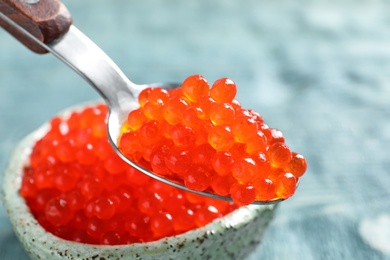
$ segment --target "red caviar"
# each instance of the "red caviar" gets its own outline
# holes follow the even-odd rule
[[[30,158],[30,164],[24,168],[24,174],[20,191],[35,218],[48,231],[61,238],[83,243],[113,245],[152,241],[168,236],[179,234],[204,225],[216,218],[223,216],[237,208],[235,204],[223,201],[215,200],[200,196],[195,197],[183,191],[154,180],[123,162],[112,149],[107,139],[106,126],[107,109],[105,105],[89,106],[80,112],[73,112],[66,118],[55,117],[51,122],[51,129],[34,145]],[[177,125],[168,131],[173,141],[161,136],[160,131],[164,124],[148,119],[142,108],[131,112],[128,119],[131,132],[122,135],[121,148],[128,153],[132,153],[141,165],[162,175],[170,175],[171,169],[180,172],[189,168],[192,150],[184,150],[195,145],[195,134],[185,125]],[[197,152],[198,168],[192,167],[193,177],[186,175],[188,183],[193,184],[195,189],[203,189],[200,184],[204,185],[206,178],[209,183],[208,167],[202,166],[210,163],[206,160],[213,155],[213,149],[207,144]],[[150,98],[154,100],[164,100],[168,94],[165,90],[148,90],[141,92],[140,101],[144,109],[148,105]],[[159,144],[159,149],[151,149],[151,145],[155,146]],[[174,144],[181,148],[171,149]]]
[[[206,79],[200,75],[193,75],[184,80],[182,87],[164,92],[163,97],[153,97],[152,93],[162,91],[150,88],[143,91],[140,96],[140,108],[130,113],[124,129],[119,140],[119,147],[123,154],[138,163],[146,161],[154,172],[183,183],[188,188],[199,191],[207,190],[223,196],[229,196],[239,205],[249,204],[256,200],[263,201],[269,201],[288,198],[294,194],[298,179],[305,173],[307,166],[305,158],[301,155],[292,151],[285,143],[285,139],[282,132],[265,124],[261,115],[253,110],[243,108],[235,98],[237,91],[236,85],[230,78],[223,78],[214,82],[210,88]],[[154,117],[150,116],[149,102],[153,108]],[[146,126],[148,134],[143,130]],[[154,104],[160,102],[158,106]]]

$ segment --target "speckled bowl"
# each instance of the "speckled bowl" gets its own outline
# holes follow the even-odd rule
[[[164,238],[157,241],[145,243],[137,243],[129,245],[111,246],[103,246],[84,244],[64,240],[45,231],[32,216],[24,200],[19,194],[23,170],[35,141],[42,137],[48,129],[49,125],[45,124],[22,140],[17,146],[10,160],[4,175],[3,192],[3,201],[14,230],[21,243],[32,259],[155,259],[242,259],[252,251],[261,241],[264,233],[275,212],[276,205],[256,206],[252,205],[240,208],[222,218],[215,220],[204,227],[187,232],[180,235]]]

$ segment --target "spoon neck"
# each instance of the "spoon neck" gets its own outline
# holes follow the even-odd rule
[[[136,100],[139,93],[140,89],[136,84],[132,83],[112,60],[93,42],[75,27],[71,26],[68,32],[63,37],[56,41],[47,45],[49,50],[56,56],[79,74],[92,85],[108,104],[113,108],[121,108],[125,100],[129,102]]]

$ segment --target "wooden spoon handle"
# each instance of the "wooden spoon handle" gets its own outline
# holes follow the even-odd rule
[[[43,43],[47,44],[59,38],[67,32],[72,23],[71,15],[64,5],[59,0],[0,0],[0,12],[8,18],[23,28],[38,40]],[[47,50],[24,34],[12,25],[0,19],[0,26],[2,27],[31,50],[37,53],[47,53]]]

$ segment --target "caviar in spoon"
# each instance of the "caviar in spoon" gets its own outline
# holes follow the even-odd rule
[[[191,190],[198,192],[207,192],[226,199],[231,199],[241,206],[256,202],[269,203],[286,199],[294,194],[300,177],[304,174],[307,166],[305,158],[301,155],[291,151],[285,142],[283,135],[279,130],[268,127],[261,116],[255,111],[242,108],[240,104],[235,98],[237,90],[235,83],[231,79],[225,78],[217,80],[210,88],[206,79],[200,75],[192,75],[182,82],[182,88],[167,90],[159,88],[148,88],[142,91],[139,96],[139,108],[130,112],[128,118],[121,131],[121,135],[118,142],[120,151],[129,159],[141,165],[148,165],[154,173],[184,186]]]

